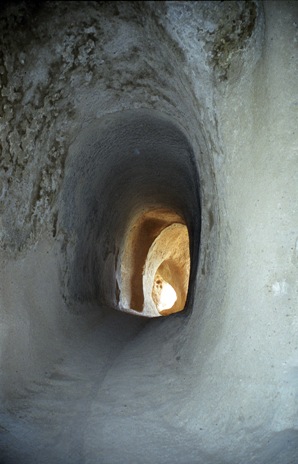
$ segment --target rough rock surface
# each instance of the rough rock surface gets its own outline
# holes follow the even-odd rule
[[[0,461],[4,464],[96,464],[176,464],[295,464],[298,460],[298,421],[297,270],[298,263],[297,200],[297,5],[296,1],[108,2],[52,2],[5,3],[0,10],[0,112],[0,263]],[[186,311],[156,320],[135,317],[111,309],[117,297],[115,261],[125,226],[144,200],[148,203],[163,199],[164,207],[183,209],[190,232],[194,261],[200,255],[191,275],[191,297]]]

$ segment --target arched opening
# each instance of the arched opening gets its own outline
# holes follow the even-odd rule
[[[137,214],[130,223],[127,230],[121,257],[120,274],[118,285],[120,292],[120,298],[119,305],[121,309],[138,311],[144,315],[152,317],[174,313],[184,309],[187,297],[190,271],[190,254],[188,229],[182,216],[171,209],[165,208],[153,208]]]
[[[64,187],[63,204],[73,204],[76,208],[61,217],[63,228],[79,238],[74,249],[69,243],[66,250],[70,261],[67,267],[69,273],[66,288],[68,301],[86,301],[133,314],[149,317],[156,317],[184,310],[191,312],[194,295],[199,252],[201,219],[200,210],[199,180],[193,150],[183,129],[168,117],[155,111],[143,109],[112,114],[86,128],[77,141],[69,159],[68,174]]]

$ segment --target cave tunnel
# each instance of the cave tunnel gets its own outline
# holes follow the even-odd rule
[[[167,118],[153,111],[137,110],[114,114],[93,127],[89,126],[76,143],[76,151],[70,155],[63,193],[61,213],[59,217],[63,228],[77,234],[78,238],[69,286],[74,299],[90,299],[114,308],[150,317],[157,317],[163,314],[183,310],[186,305],[189,312],[194,291],[200,239],[200,205],[199,180],[193,150],[181,129]],[[175,300],[170,306],[159,311],[158,304],[162,308],[161,297],[162,288],[176,291]],[[189,305],[185,304],[188,295]],[[68,208],[71,203],[72,211]]]
[[[1,81],[0,170],[0,464],[293,464],[298,462],[298,420],[297,269],[298,265],[297,168],[297,1],[258,1],[224,2],[127,2],[5,2],[0,8],[0,77]]]
[[[131,308],[138,311],[144,315],[152,316],[167,315],[184,310],[189,287],[190,261],[189,238],[188,229],[182,217],[170,210],[163,208],[153,208],[139,214],[133,220],[128,229],[124,243],[121,262],[121,307],[127,310]]]

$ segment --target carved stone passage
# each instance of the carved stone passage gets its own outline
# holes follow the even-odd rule
[[[143,276],[143,284],[145,299],[145,307],[149,307],[154,303],[155,307],[162,315],[166,315],[180,311],[184,309],[187,295],[190,265],[188,232],[186,225],[175,223],[163,230],[152,244],[148,253]],[[176,293],[176,298],[171,305],[167,305],[165,299],[166,289],[169,291],[169,300],[173,294],[168,286],[172,287]],[[162,296],[164,301],[161,301]]]
[[[173,211],[165,208],[156,208],[140,214],[134,219],[128,229],[121,261],[121,278],[119,284],[121,297],[120,306],[127,311],[131,310],[138,311],[144,315],[152,317],[174,313],[184,309],[187,297],[190,269],[190,260],[188,231],[183,218]],[[168,295],[169,301],[165,296]]]
[[[298,1],[259,0],[219,1],[1,1],[0,6],[0,464],[298,464],[298,225],[297,78]]]

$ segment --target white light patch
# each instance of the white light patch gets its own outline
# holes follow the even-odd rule
[[[160,312],[161,311],[172,308],[172,307],[175,303],[177,300],[177,296],[176,292],[172,286],[168,283],[164,281],[162,287],[157,304],[157,308]]]

